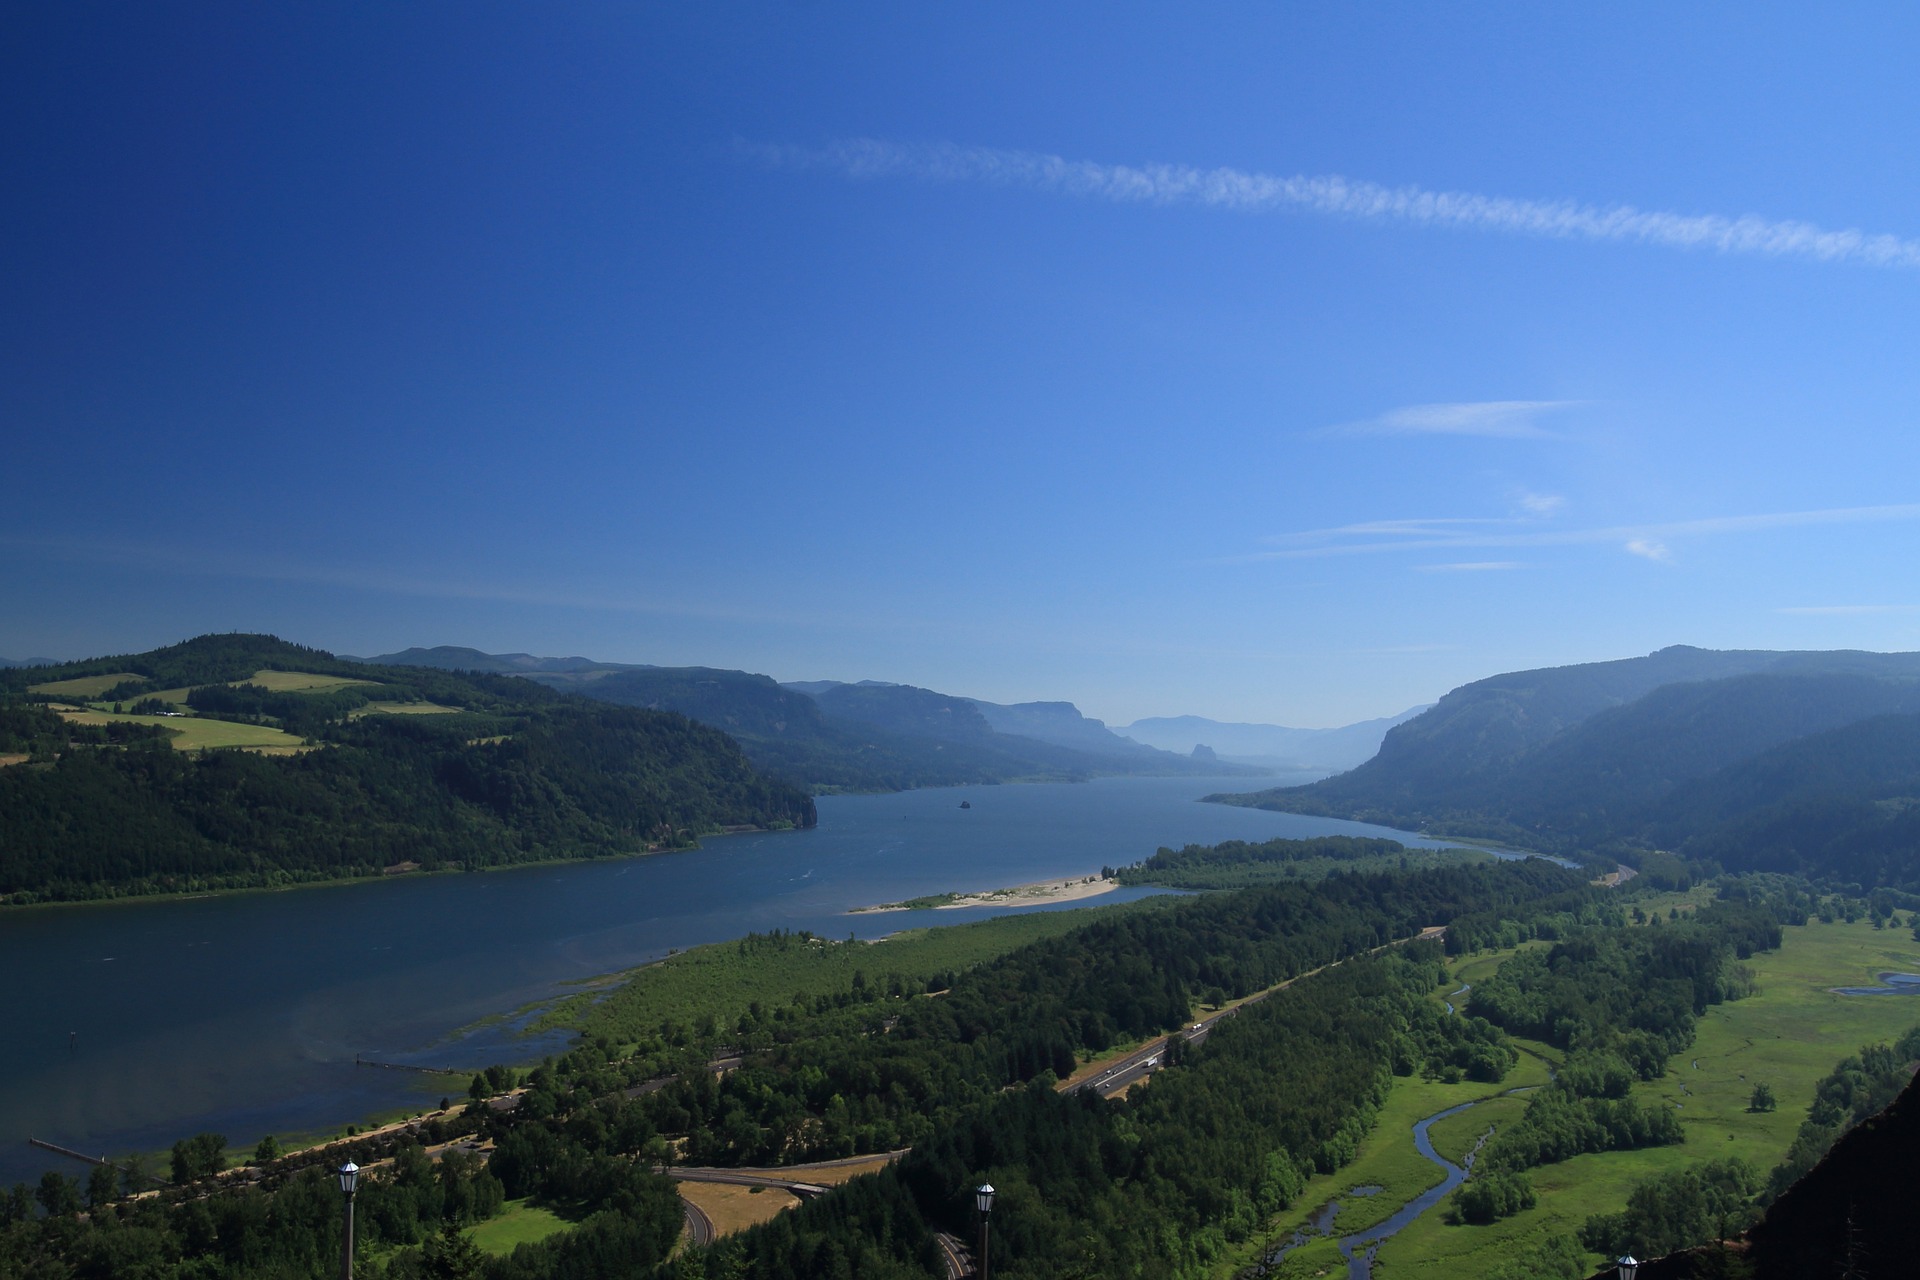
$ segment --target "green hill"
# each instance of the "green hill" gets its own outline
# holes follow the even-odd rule
[[[1375,759],[1347,773],[1312,785],[1219,798],[1265,808],[1343,816],[1508,840],[1558,851],[1600,850],[1637,862],[1639,849],[1669,848],[1734,869],[1788,869],[1889,885],[1920,886],[1920,856],[1896,848],[1906,825],[1904,798],[1920,793],[1920,768],[1911,767],[1904,718],[1920,714],[1920,655],[1664,651],[1647,659],[1506,675],[1455,690],[1428,712],[1389,733]]]
[[[395,866],[475,868],[544,859],[601,856],[689,845],[701,834],[732,827],[807,826],[815,820],[810,796],[758,774],[727,735],[675,713],[618,707],[556,692],[513,677],[355,663],[265,636],[207,636],[161,650],[0,674],[0,752],[30,757],[0,773],[0,895],[13,902],[285,883],[373,874]],[[294,746],[277,755],[238,750],[179,751],[169,744],[173,725],[209,722],[277,729]],[[78,712],[72,694],[33,690],[99,675],[116,677]],[[119,712],[126,705],[173,707],[160,716]],[[274,679],[276,672],[337,679]]]

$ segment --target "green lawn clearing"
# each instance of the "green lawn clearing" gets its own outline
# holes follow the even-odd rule
[[[326,692],[348,687],[376,687],[379,682],[356,678],[262,669],[238,684],[251,684],[277,692]]]
[[[535,1243],[574,1225],[547,1209],[534,1205],[523,1199],[507,1201],[499,1214],[467,1229],[464,1234],[483,1252],[496,1256],[509,1254],[521,1243]]]

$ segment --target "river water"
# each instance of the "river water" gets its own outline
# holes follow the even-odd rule
[[[675,949],[780,927],[871,938],[911,925],[984,917],[1000,910],[845,915],[853,907],[948,891],[975,891],[1095,871],[1144,858],[1163,845],[1340,833],[1386,835],[1425,847],[1439,842],[1355,823],[1196,803],[1200,795],[1258,785],[1242,778],[1114,779],[1084,783],[941,789],[880,796],[821,798],[817,829],[710,839],[700,851],[477,874],[410,878],[284,892],[8,911],[0,915],[0,966],[7,992],[0,1062],[0,1184],[34,1176],[59,1159],[26,1146],[29,1135],[93,1154],[156,1150],[197,1131],[215,1130],[238,1142],[329,1129],[389,1107],[423,1105],[461,1087],[410,1073],[355,1068],[355,1057],[465,1067],[536,1058],[562,1043],[516,1040],[509,1026],[472,1024],[565,991],[568,983],[646,963]],[[1099,901],[1120,901],[1150,891],[1121,889]]]

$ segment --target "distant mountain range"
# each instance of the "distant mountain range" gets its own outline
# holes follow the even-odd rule
[[[867,791],[1022,780],[1067,780],[1114,774],[1260,775],[1264,769],[1160,750],[1117,734],[1065,701],[1004,705],[888,682],[803,681],[781,684],[764,675],[725,669],[604,663],[582,658],[541,658],[524,654],[495,655],[456,646],[436,646],[366,659],[382,665],[509,673],[555,688],[620,705],[674,711],[725,731],[739,742],[757,768],[813,791]]]
[[[0,668],[15,668],[39,666],[52,666],[58,664],[58,660],[49,658],[36,658],[18,659],[0,658]]]
[[[1392,716],[1329,729],[1303,729],[1256,723],[1220,722],[1197,716],[1159,717],[1139,720],[1115,731],[1129,738],[1163,750],[1191,753],[1196,746],[1208,747],[1224,759],[1279,769],[1341,771],[1357,766],[1377,753],[1386,731],[1428,709],[1423,705]]]
[[[429,648],[413,647],[397,653],[371,658],[356,658],[341,654],[342,660],[381,665],[457,670],[503,674],[609,672],[614,671],[648,669],[641,665],[606,663],[582,657],[538,657],[524,653],[492,654],[463,646],[437,646]]]
[[[1491,838],[1562,851],[1601,850],[1635,862],[1657,848],[1736,869],[1806,872],[1858,883],[1920,888],[1920,654],[1728,651],[1673,647],[1642,658],[1505,674],[1463,686],[1387,733],[1376,756],[1348,772],[1313,784],[1220,798],[1285,811],[1335,815]]]

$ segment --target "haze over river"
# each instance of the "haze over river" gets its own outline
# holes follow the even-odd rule
[[[1195,803],[1202,794],[1265,785],[1260,779],[1111,779],[1087,783],[934,789],[893,795],[821,798],[816,830],[713,838],[700,851],[474,874],[405,878],[293,891],[91,906],[19,909],[0,913],[0,964],[7,990],[0,1072],[0,1184],[79,1164],[28,1147],[29,1135],[95,1155],[157,1149],[206,1129],[251,1146],[259,1136],[333,1129],[384,1108],[428,1105],[464,1091],[464,1081],[355,1067],[355,1057],[462,1067],[535,1059],[565,1042],[519,1040],[503,1025],[464,1031],[478,1021],[566,991],[565,983],[636,966],[680,948],[777,928],[873,938],[916,924],[949,924],[1002,912],[991,909],[845,915],[853,907],[948,891],[984,890],[1095,871],[1148,857],[1158,846],[1336,833],[1390,835],[1424,847],[1438,842],[1354,823]],[[1098,901],[1122,901],[1150,891],[1119,890]]]

